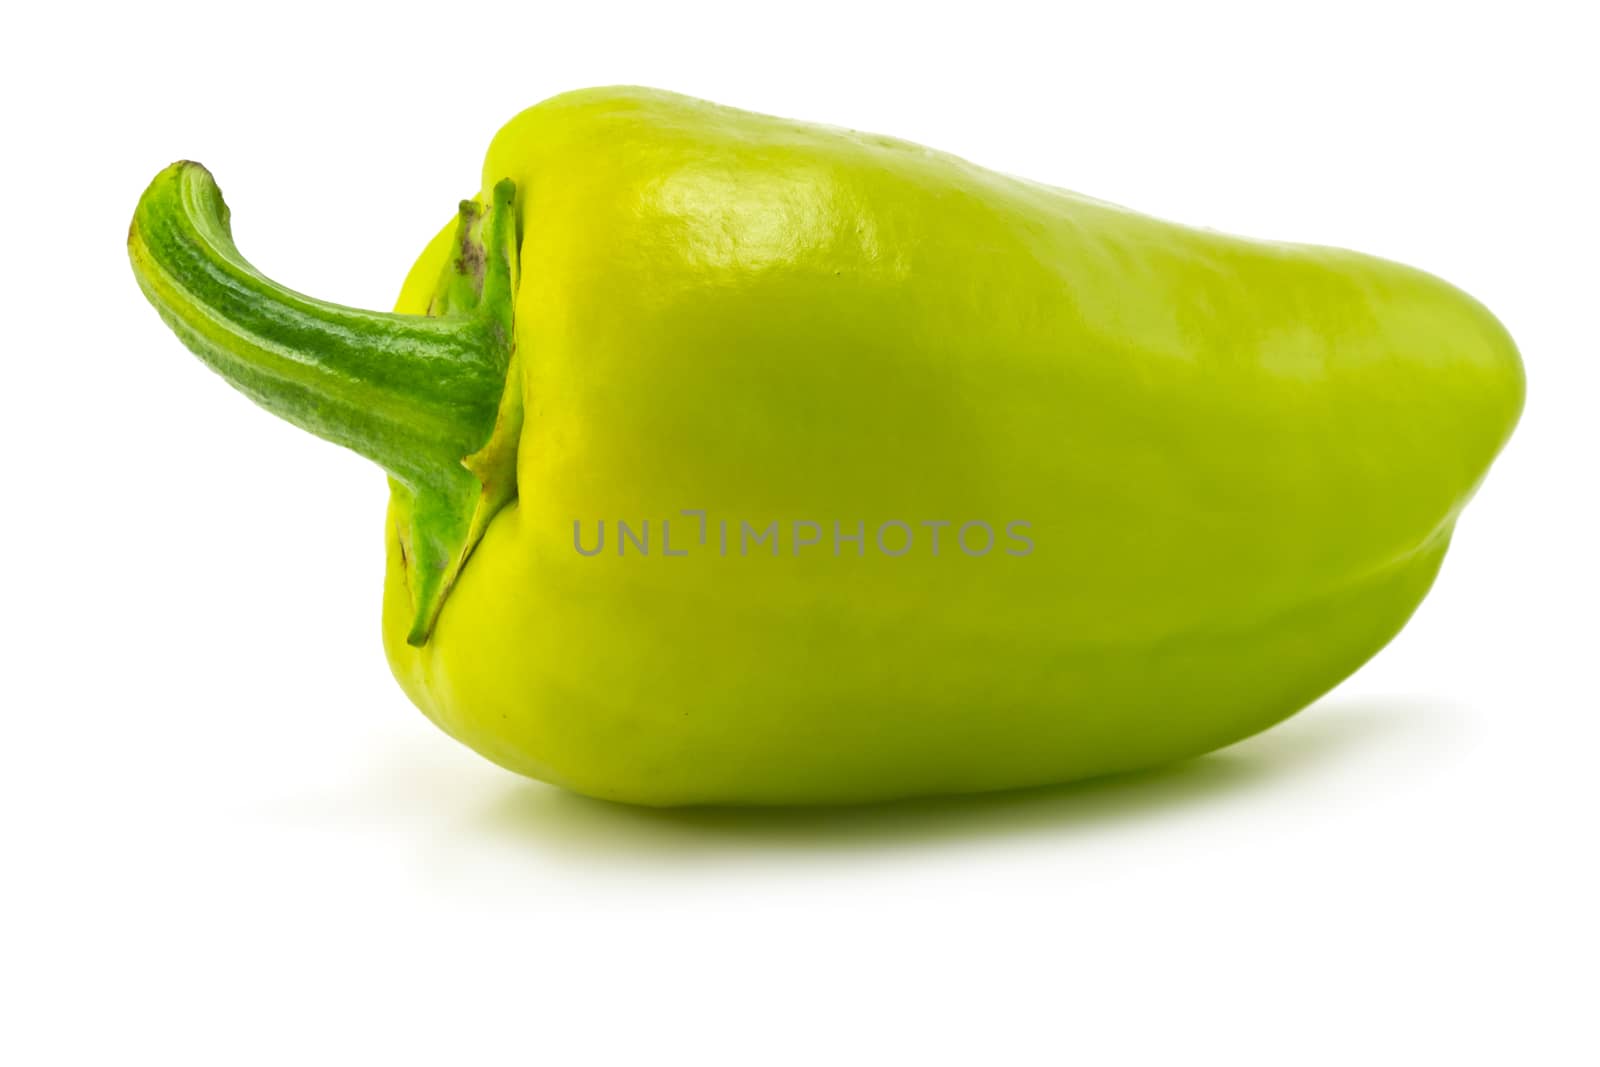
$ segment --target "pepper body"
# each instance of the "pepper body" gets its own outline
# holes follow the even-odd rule
[[[392,476],[382,631],[390,666],[407,694],[442,729],[504,767],[596,797],[651,805],[844,803],[1040,785],[1152,766],[1220,748],[1289,716],[1349,675],[1397,634],[1433,582],[1459,515],[1517,422],[1525,388],[1520,356],[1503,327],[1476,301],[1430,274],[1348,251],[1247,240],[1177,225],[893,139],[761,116],[650,89],[612,88],[565,94],[520,114],[492,142],[481,194],[422,252],[391,315],[326,306],[262,278],[233,248],[220,195],[198,164],[176,164],[151,183],[129,236],[139,282],[189,346],[266,408],[378,461]]]
[[[649,804],[846,802],[1043,784],[1143,767],[1210,751],[1276,723],[1345,678],[1398,632],[1434,579],[1458,514],[1514,426],[1523,398],[1522,366],[1508,334],[1480,304],[1431,275],[1348,251],[1242,240],[1168,223],[895,140],[749,114],[663,93],[626,89],[570,93],[522,113],[492,142],[483,177],[517,183],[522,238],[515,324],[526,418],[517,455],[519,498],[495,517],[423,647],[404,642],[410,607],[398,525],[391,522],[384,630],[391,664],[405,691],[441,728],[505,767],[595,796]],[[419,314],[449,246],[437,240],[417,265],[397,310]],[[974,521],[996,531],[988,554],[968,555],[956,535]],[[891,556],[876,541],[886,522],[911,528],[911,550]],[[618,521],[655,535],[648,555],[618,538]],[[739,536],[776,522],[778,555]],[[907,539],[888,525],[888,552]],[[736,535],[724,554],[719,523]]]

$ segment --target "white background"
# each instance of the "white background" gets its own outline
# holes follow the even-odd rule
[[[1575,20],[1583,4],[1357,4],[1004,6],[736,5],[373,5],[273,3],[31,5],[9,15],[4,47],[3,441],[4,739],[0,747],[0,1060],[13,1064],[496,1063],[1597,1063],[1597,939],[1596,426],[1600,404],[1593,30]],[[548,94],[611,81],[651,84],[757,110],[891,133],[1156,214],[1247,234],[1348,245],[1441,272],[1494,308],[1522,345],[1531,383],[1523,425],[1464,519],[1437,588],[1399,640],[1335,693],[1277,730],[1191,765],[1128,780],[1019,795],[826,813],[649,813],[588,802],[509,775],[454,744],[412,710],[387,673],[377,633],[384,480],[374,468],[260,414],[184,351],[141,298],[124,258],[125,225],[148,178],[175,157],[205,161],[229,196],[239,246],[271,277],[341,303],[386,308],[419,247],[476,186],[481,154],[499,123]]]

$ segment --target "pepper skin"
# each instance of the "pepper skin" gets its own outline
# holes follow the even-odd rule
[[[443,730],[504,767],[593,796],[651,805],[840,803],[1040,785],[1152,766],[1214,750],[1277,723],[1348,676],[1395,635],[1431,586],[1460,513],[1514,427],[1524,400],[1524,371],[1511,337],[1482,305],[1430,274],[1344,250],[1248,240],[1172,224],[894,139],[756,115],[658,91],[611,87],[562,95],[521,113],[491,143],[480,196],[424,250],[392,314],[350,311],[294,294],[262,278],[234,252],[220,196],[202,167],[177,163],[150,186],[129,236],[140,284],[187,344],[265,407],[376,460],[391,473],[383,631],[391,667],[407,694]]]

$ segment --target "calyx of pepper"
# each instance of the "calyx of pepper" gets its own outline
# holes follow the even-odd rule
[[[157,174],[139,202],[128,236],[129,257],[142,290],[184,344],[252,401],[299,427],[367,457],[388,471],[402,521],[400,539],[414,609],[408,642],[425,645],[448,595],[495,514],[517,496],[516,459],[523,414],[513,320],[520,240],[513,182],[499,181],[487,202],[461,202],[452,251],[424,316],[353,309],[307,297],[269,280],[246,261],[232,242],[228,207],[208,170],[185,160]]]

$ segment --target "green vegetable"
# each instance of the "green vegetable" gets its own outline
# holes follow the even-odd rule
[[[392,668],[411,699],[446,731],[505,767],[592,795],[646,804],[843,802],[1034,785],[1144,767],[1209,751],[1276,723],[1345,678],[1396,634],[1432,583],[1460,512],[1518,421],[1525,379],[1512,339],[1483,306],[1430,274],[1347,251],[1246,240],[1179,226],[892,139],[755,115],[661,92],[615,87],[561,95],[517,116],[490,145],[481,194],[423,251],[392,314],[352,310],[303,297],[261,277],[234,250],[220,193],[203,167],[180,162],[157,176],[140,203],[128,241],[138,281],[183,342],[264,408],[380,463],[392,480],[383,632]]]

